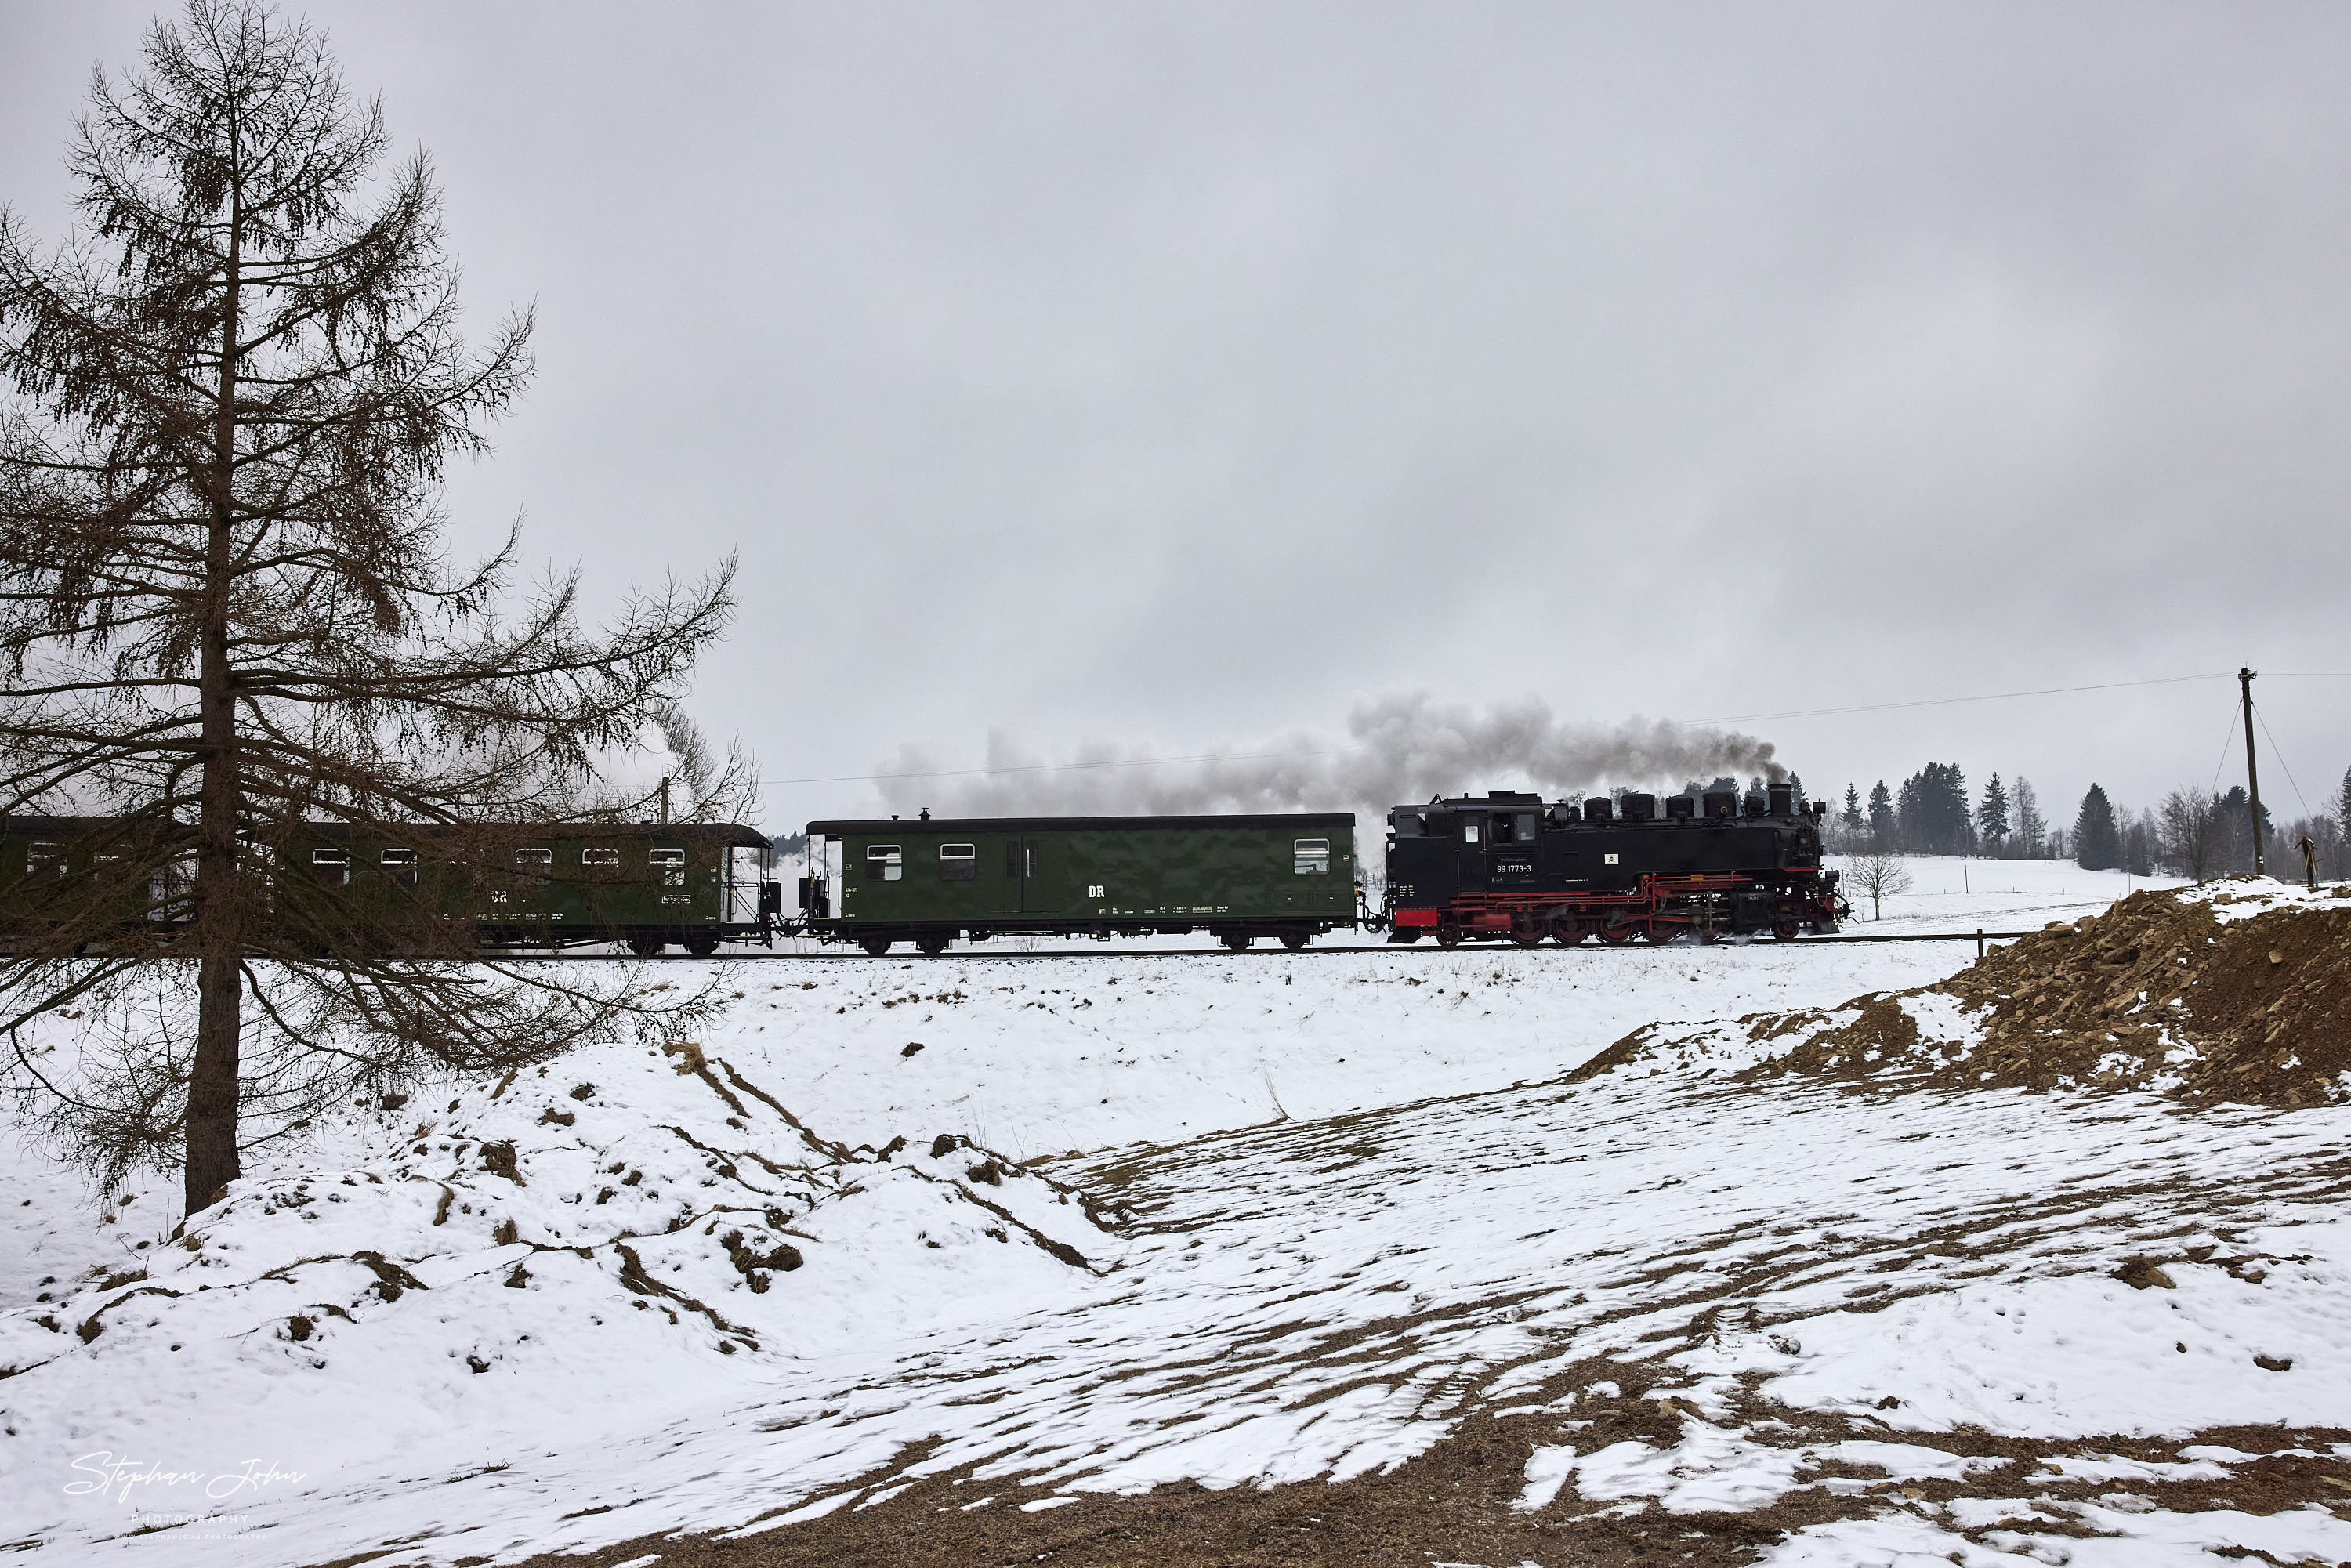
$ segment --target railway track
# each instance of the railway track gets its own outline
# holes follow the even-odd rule
[[[1025,961],[1077,958],[1156,959],[1196,956],[1245,959],[1288,959],[1325,956],[1383,954],[1398,955],[1526,951],[1656,951],[1653,944],[1627,944],[1622,949],[1594,943],[1563,950],[1554,945],[1521,949],[1508,944],[1479,944],[1447,949],[1430,945],[1377,943],[1287,949],[1275,946],[1235,951],[1220,946],[1184,949],[1122,948],[1107,945],[1092,949],[1061,948],[1040,951],[957,949],[932,956],[909,949],[875,957],[861,951],[780,952],[769,950],[722,952],[702,960],[683,953],[665,954],[654,961],[763,963],[883,961]],[[1980,956],[1985,944],[2016,940],[2033,933],[1979,931],[1801,937],[1794,942],[1721,943],[1708,946],[1725,947],[1750,946],[1777,949],[1837,944],[1958,941],[1977,941]],[[502,961],[603,963],[634,959],[623,953],[504,954]]]

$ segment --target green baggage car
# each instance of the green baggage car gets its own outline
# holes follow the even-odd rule
[[[839,821],[809,823],[811,874],[800,881],[801,928],[827,942],[852,942],[877,956],[900,940],[935,955],[958,936],[978,942],[998,935],[1124,936],[1206,932],[1238,951],[1263,936],[1297,949],[1315,936],[1359,923],[1352,814],[1299,813],[1269,815]]]

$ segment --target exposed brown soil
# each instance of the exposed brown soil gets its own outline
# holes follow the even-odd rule
[[[2182,1099],[2288,1107],[2325,1103],[2347,1097],[2338,1079],[2351,1069],[2351,901],[2338,907],[2283,907],[2224,925],[2208,902],[2144,891],[2094,916],[2024,937],[1940,983],[1901,993],[1871,993],[1845,1005],[1859,1016],[1840,1022],[1817,1010],[1755,1016],[1740,1020],[1755,1041],[1804,1033],[1802,1043],[1752,1072],[1859,1076],[1921,1072],[1945,1086],[2136,1087],[2159,1081]],[[1898,998],[1938,994],[1980,1009],[1981,1050],[1961,1052],[1955,1042],[1928,1040]]]
[[[1897,1432],[1861,1416],[1780,1407],[1750,1389],[1729,1417],[1753,1439],[1793,1448],[1871,1437],[2003,1461],[1955,1479],[1895,1479],[1865,1465],[1832,1465],[1768,1507],[1692,1516],[1581,1499],[1572,1482],[1543,1510],[1518,1510],[1527,1460],[1538,1444],[1571,1443],[1582,1453],[1627,1440],[1670,1448],[1702,1415],[1672,1391],[1686,1375],[1660,1362],[1568,1364],[1526,1404],[1574,1393],[1573,1417],[1468,1413],[1449,1437],[1390,1474],[1258,1489],[1165,1485],[1134,1497],[1093,1494],[1031,1513],[1019,1509],[1055,1491],[951,1471],[892,1492],[922,1450],[910,1450],[862,1483],[879,1500],[743,1538],[645,1536],[583,1555],[533,1558],[528,1568],[601,1568],[655,1553],[663,1568],[976,1568],[1033,1563],[1072,1568],[1412,1568],[1443,1563],[1618,1565],[1747,1563],[1807,1526],[1912,1509],[1950,1529],[1934,1510],[1955,1497],[2019,1500],[2012,1518],[1963,1534],[1978,1542],[2003,1528],[2047,1537],[2091,1533],[2064,1506],[2124,1494],[2133,1510],[2282,1511],[2318,1504],[2351,1519],[2351,1464],[2325,1456],[2351,1429],[2226,1428],[2167,1438],[2015,1439],[1972,1432]],[[1850,1077],[1880,1087],[2126,1087],[2158,1082],[2185,1100],[2302,1106],[2346,1098],[2335,1080],[2351,1070],[2351,893],[2340,907],[2288,907],[2223,925],[2206,903],[2145,892],[2100,915],[2022,940],[1932,988],[1861,997],[1839,1010],[1757,1014],[1740,1020],[1751,1040],[1797,1042],[1751,1073]],[[2082,1454],[2169,1463],[2199,1443],[2260,1455],[2223,1481],[2092,1482],[2049,1475],[2047,1461]],[[1981,1039],[1967,1045],[1928,1037],[1900,998],[1952,997],[1970,1009]],[[2138,1290],[2168,1287],[2167,1263],[2259,1264],[2199,1249],[2128,1259],[2116,1275]],[[1567,1077],[1574,1082],[1632,1064],[1666,1044],[1654,1028],[1636,1032]],[[1907,1245],[1941,1255],[1959,1243],[1921,1233]]]
[[[951,1472],[880,1501],[743,1538],[647,1536],[584,1555],[535,1557],[524,1568],[602,1568],[656,1552],[664,1568],[994,1568],[1037,1562],[1061,1568],[1426,1568],[1432,1562],[1620,1568],[1667,1563],[1743,1565],[1807,1526],[1912,1508],[1926,1513],[1957,1497],[2018,1499],[2016,1517],[1965,1534],[1975,1540],[2003,1527],[2053,1537],[2094,1533],[2062,1507],[2122,1493],[2167,1511],[2273,1513],[2320,1502],[2351,1518],[2351,1464],[2322,1456],[2351,1430],[2229,1427],[2168,1439],[2104,1437],[2059,1443],[1961,1433],[1895,1433],[1852,1418],[1776,1406],[1755,1398],[1736,1413],[1739,1422],[1784,1421],[1775,1438],[1788,1448],[1872,1437],[2003,1461],[1958,1480],[1891,1479],[1871,1465],[1831,1464],[1816,1480],[1766,1506],[1740,1512],[1668,1514],[1651,1507],[1613,1511],[1578,1498],[1571,1484],[1552,1505],[1532,1513],[1516,1509],[1526,1461],[1537,1443],[1562,1441],[1552,1420],[1475,1414],[1447,1440],[1390,1474],[1262,1489],[1163,1486],[1135,1497],[1088,1494],[1068,1505],[1026,1513],[1018,1506],[1055,1493]],[[1578,1429],[1564,1437],[1583,1451],[1630,1439],[1667,1448],[1679,1439],[1687,1407],[1643,1385],[1638,1370],[1615,1362],[1563,1369],[1557,1385],[1585,1390]],[[2173,1463],[2194,1443],[2221,1444],[2259,1457],[2224,1481],[2098,1482],[2046,1477],[2045,1461],[2078,1454]],[[1615,1399],[1591,1397],[1589,1384],[1606,1377],[1625,1385]],[[912,1451],[872,1481],[882,1484],[921,1456]]]

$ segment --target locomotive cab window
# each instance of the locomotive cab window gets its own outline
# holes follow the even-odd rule
[[[681,847],[656,847],[649,850],[647,859],[649,867],[659,874],[664,886],[684,886],[686,853]]]
[[[903,876],[903,852],[901,846],[894,844],[876,844],[869,846],[866,852],[867,871],[869,875],[886,882],[900,881]]]
[[[1299,875],[1327,875],[1331,867],[1331,847],[1329,839],[1298,839],[1293,842],[1293,872]]]
[[[399,885],[415,886],[418,880],[418,854],[414,849],[395,846],[383,848],[379,853],[379,865]]]
[[[962,881],[976,880],[977,860],[976,845],[971,843],[946,843],[939,846],[937,852],[939,876],[942,881]]]
[[[1480,841],[1482,825],[1476,818],[1465,818],[1462,821],[1462,832],[1463,841],[1473,843]]]
[[[337,847],[320,847],[313,850],[311,859],[316,882],[322,886],[338,887],[349,885],[350,878],[350,854],[348,849]]]

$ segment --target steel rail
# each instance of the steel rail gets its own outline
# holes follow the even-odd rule
[[[1595,942],[1563,948],[1552,941],[1522,949],[1513,943],[1480,943],[1445,948],[1430,943],[1356,945],[1286,949],[1277,946],[1234,950],[1221,946],[1186,949],[1122,948],[1106,946],[1099,950],[995,951],[969,947],[930,956],[912,949],[872,956],[862,952],[721,952],[701,960],[684,953],[666,953],[648,961],[624,954],[562,953],[484,953],[483,959],[499,962],[688,962],[1016,961],[1071,958],[1138,960],[1176,957],[1290,958],[1338,955],[1612,951],[1621,948]],[[2039,932],[1958,931],[1800,937],[1789,942],[1771,940],[1682,945],[1676,951],[1757,947],[1778,951],[1834,944],[1947,941],[2008,942]],[[1620,945],[1623,951],[1659,951],[1663,946],[1644,941]]]

